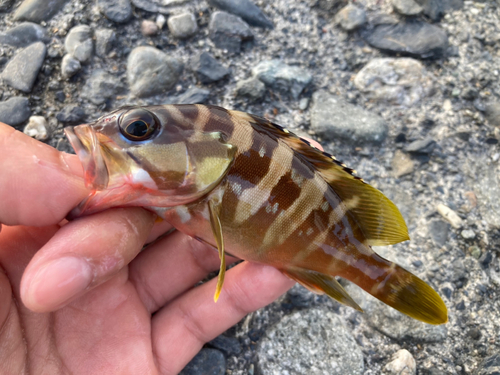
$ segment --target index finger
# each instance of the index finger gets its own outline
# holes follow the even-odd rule
[[[84,184],[82,167],[76,155],[72,155],[61,152],[22,133],[7,125],[0,123],[0,223],[12,225],[44,226],[58,223],[66,216],[69,211],[88,195],[89,191]]]

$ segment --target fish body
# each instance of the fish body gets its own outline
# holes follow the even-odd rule
[[[218,249],[222,261],[216,298],[222,287],[225,267],[224,252],[242,259],[272,265],[314,292],[326,294],[351,307],[361,310],[337,281],[334,276],[346,278],[385,303],[408,315],[431,324],[441,324],[447,321],[446,307],[436,292],[422,280],[395,264],[377,255],[370,246],[394,244],[409,239],[404,220],[395,205],[380,192],[366,183],[332,156],[315,148],[307,141],[260,117],[212,106],[196,105],[167,105],[147,107],[129,107],[118,110],[90,124],[68,129],[67,133],[84,166],[87,183],[94,188],[92,194],[70,214],[75,217],[100,211],[113,206],[141,206],[155,212],[179,230]]]

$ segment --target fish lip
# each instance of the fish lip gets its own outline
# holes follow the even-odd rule
[[[64,131],[69,141],[76,153],[82,165],[84,172],[85,186],[94,190],[103,190],[108,186],[109,178],[109,173],[102,155],[98,140],[95,132],[90,124],[84,124],[72,127],[66,127]]]

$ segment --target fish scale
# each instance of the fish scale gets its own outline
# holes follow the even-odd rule
[[[337,281],[336,276],[346,278],[385,303],[410,316],[431,324],[440,324],[447,321],[446,307],[437,293],[418,277],[376,254],[370,246],[395,244],[409,239],[406,226],[398,209],[381,192],[367,184],[343,163],[280,126],[260,117],[219,107],[200,105],[167,105],[144,107],[129,107],[118,110],[94,123],[68,129],[67,134],[84,164],[89,186],[95,185],[95,191],[71,213],[74,218],[115,206],[141,206],[155,212],[179,230],[218,249],[221,262],[215,300],[222,289],[225,269],[224,252],[229,253],[239,258],[271,265],[316,293],[324,293],[351,307],[361,310]]]

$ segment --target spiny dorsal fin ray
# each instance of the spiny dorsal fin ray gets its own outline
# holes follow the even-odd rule
[[[263,131],[272,136],[283,141],[318,172],[339,196],[341,200],[346,201],[355,197],[358,201],[357,206],[352,208],[348,211],[356,221],[362,231],[366,244],[372,246],[382,246],[395,244],[409,239],[407,226],[398,208],[381,192],[354,175],[355,171],[349,168],[329,154],[321,151],[313,146],[306,140],[297,136],[280,126],[260,117],[241,112],[232,112],[233,116],[242,120],[250,122],[256,131]]]
[[[298,282],[305,287],[316,294],[326,294],[332,298],[345,305],[353,308],[361,312],[364,312],[361,308],[349,295],[333,276],[327,275],[314,271],[296,267],[291,267],[284,270],[281,270],[285,275]]]

